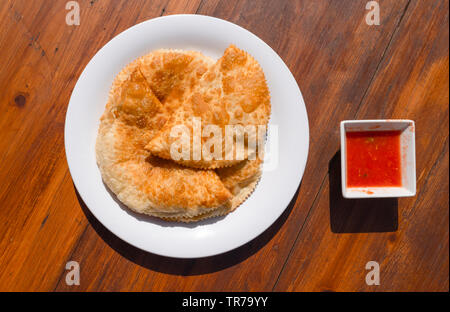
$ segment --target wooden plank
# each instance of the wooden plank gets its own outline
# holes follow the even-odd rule
[[[78,287],[66,287],[63,274],[56,290],[152,290],[156,291],[175,290],[271,290],[277,278],[326,174],[329,155],[335,151],[338,143],[328,140],[337,130],[333,127],[341,119],[353,116],[374,74],[386,47],[406,7],[406,1],[385,1],[385,17],[382,24],[375,32],[365,24],[365,2],[343,1],[214,1],[201,4],[198,13],[224,18],[249,29],[271,45],[283,58],[298,80],[306,101],[311,125],[311,137],[310,160],[298,198],[274,227],[261,237],[240,249],[220,256],[195,260],[179,260],[160,257],[142,252],[124,243],[112,235],[91,217],[89,226],[72,256],[73,260],[79,261],[82,268],[82,284]]]
[[[422,1],[411,1],[398,32],[394,37],[365,98],[356,115],[357,119],[382,118],[404,118],[416,120],[417,197],[394,200],[344,200],[340,191],[340,167],[338,155],[331,159],[328,177],[304,229],[296,242],[294,250],[285,267],[276,286],[275,290],[306,291],[449,291],[448,208],[448,152],[449,58],[448,1],[434,1],[432,5]],[[367,286],[365,282],[365,266],[368,261],[380,262],[381,272],[381,286]],[[330,140],[339,141],[336,133]]]
[[[75,242],[77,235],[86,223],[77,209],[74,201],[70,199],[70,189],[60,183],[72,184],[65,160],[63,147],[64,105],[53,107],[52,88],[53,74],[51,62],[41,44],[39,32],[30,30],[30,21],[38,18],[40,9],[51,10],[49,6],[42,6],[36,3],[27,6],[28,17],[21,15],[20,2],[11,3],[2,6],[1,13],[2,35],[0,39],[2,48],[1,55],[5,69],[0,74],[0,84],[6,92],[2,92],[0,103],[3,113],[0,118],[0,129],[2,136],[0,143],[0,175],[1,187],[0,192],[1,206],[0,213],[5,225],[0,228],[0,264],[0,290],[13,290],[48,289],[54,285],[55,279],[60,274],[61,260],[57,263],[47,261],[50,254],[57,259],[63,256],[70,248],[71,243]],[[62,223],[58,223],[63,217],[56,211],[61,204],[61,200],[66,200],[66,209],[74,211],[72,218]],[[65,226],[70,227],[71,231],[64,232]],[[62,80],[54,83],[61,85],[66,82]],[[57,244],[58,249],[52,249],[52,244]]]
[[[89,21],[76,27],[70,27],[65,24],[65,1],[54,2],[44,1],[9,1],[0,7],[1,55],[5,69],[0,72],[0,84],[5,91],[0,96],[0,104],[3,112],[0,118],[0,129],[2,136],[0,143],[0,198],[2,203],[0,213],[5,225],[0,228],[0,290],[53,290],[64,268],[65,264],[87,223],[77,201],[64,155],[63,133],[66,107],[76,80],[84,67],[97,50],[116,34],[134,24],[143,1],[139,3],[126,1],[116,2],[117,6],[111,6],[104,2],[91,5],[89,1],[80,1],[82,20]],[[121,15],[127,8],[136,14]]]

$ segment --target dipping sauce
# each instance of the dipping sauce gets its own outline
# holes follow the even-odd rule
[[[347,187],[397,187],[402,185],[401,174],[400,131],[369,131],[365,132],[346,132],[347,181]]]

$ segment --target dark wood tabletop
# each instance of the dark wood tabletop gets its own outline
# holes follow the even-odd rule
[[[0,0],[0,135],[0,290],[7,291],[344,291],[449,291],[449,0],[379,0],[380,25],[367,23],[368,14],[375,11],[366,0],[243,1],[215,0],[134,0],[79,0],[80,25],[66,25],[67,1],[27,0]],[[308,113],[310,129],[310,149],[305,173],[296,195],[280,218],[260,236],[243,246],[225,254],[201,259],[175,259],[162,257],[139,250],[116,237],[96,220],[77,193],[71,178],[65,156],[64,141],[65,115],[72,90],[83,69],[98,50],[117,34],[138,23],[155,17],[178,13],[192,13],[213,16],[233,22],[256,34],[278,53],[292,72],[302,91]],[[389,117],[415,120],[416,136],[417,195],[409,198],[369,200],[344,200],[340,190],[339,122],[348,119],[384,119]],[[78,261],[80,269],[80,285],[67,285],[68,261]],[[376,261],[380,267],[380,285],[368,285],[366,263]]]

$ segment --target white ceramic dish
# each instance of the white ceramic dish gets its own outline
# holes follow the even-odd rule
[[[409,120],[349,120],[340,122],[341,158],[342,195],[346,198],[371,198],[394,197],[407,197],[416,195],[416,180],[415,157],[415,126],[413,121]],[[346,149],[346,132],[351,132],[354,131],[401,131],[400,140],[401,167],[402,187],[347,187],[347,172]]]
[[[66,154],[71,174],[76,187],[83,200],[97,219],[114,234],[134,246],[153,253],[170,257],[189,258],[216,255],[236,248],[255,238],[270,226],[285,210],[299,186],[307,160],[309,141],[309,130],[306,110],[300,90],[292,74],[278,55],[260,39],[248,31],[234,24],[215,18],[196,15],[174,15],[150,20],[134,26],[115,37],[97,52],[83,71],[73,91],[66,116],[65,133]],[[256,58],[264,70],[271,95],[272,108],[270,124],[278,126],[278,163],[269,171],[264,171],[261,179],[253,194],[234,212],[226,216],[189,224],[167,222],[154,218],[133,213],[115,201],[103,183],[96,162],[94,149],[100,117],[104,110],[111,84],[114,78],[124,66],[138,57],[158,48],[194,49],[217,59],[231,43],[248,52]],[[274,142],[274,137],[269,134],[267,147]]]

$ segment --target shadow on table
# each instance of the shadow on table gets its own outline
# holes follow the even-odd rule
[[[395,232],[398,228],[398,202],[397,198],[352,199],[346,199],[342,196],[341,185],[341,165],[340,152],[339,150],[329,162],[329,188],[330,221],[332,233],[358,233],[381,232]]]
[[[241,262],[248,258],[254,254],[271,240],[285,222],[294,207],[295,203],[300,187],[300,185],[289,205],[283,213],[269,228],[256,238],[242,246],[233,250],[219,255],[201,258],[189,259],[181,259],[161,256],[144,251],[129,244],[117,237],[99,222],[86,206],[74,185],[77,198],[86,217],[98,235],[113,249],[127,259],[139,265],[152,270],[168,274],[181,275],[187,276],[211,273],[225,269]]]

